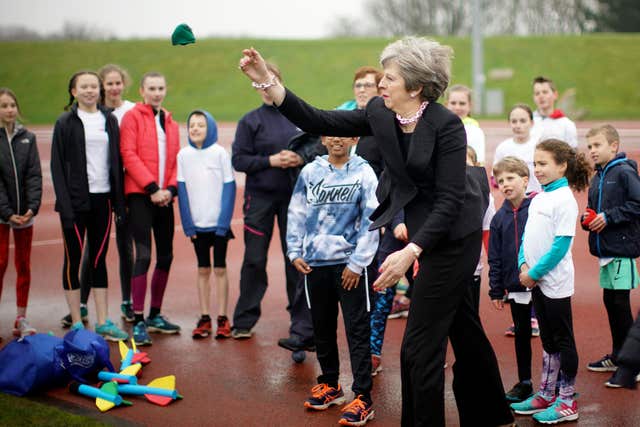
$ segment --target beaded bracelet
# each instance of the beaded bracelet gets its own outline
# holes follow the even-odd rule
[[[276,85],[277,84],[275,76],[272,76],[269,82],[263,83],[252,82],[251,84],[253,88],[261,90],[265,90]]]
[[[407,246],[413,253],[416,259],[419,259],[421,254],[419,248],[418,250],[418,246],[412,243],[409,243]]]

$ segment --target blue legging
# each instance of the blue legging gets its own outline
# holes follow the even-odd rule
[[[371,350],[371,354],[379,356],[381,355],[385,332],[386,328],[387,318],[390,313],[397,285],[395,285],[380,293],[376,292],[374,294],[374,306],[370,316],[371,330],[370,344]]]

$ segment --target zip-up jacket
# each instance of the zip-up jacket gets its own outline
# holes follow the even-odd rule
[[[171,114],[165,108],[159,111],[161,123],[164,122],[164,129],[166,137],[166,156],[164,178],[164,182],[159,183],[159,164],[158,141],[154,110],[149,104],[138,103],[123,116],[120,130],[121,137],[120,148],[125,171],[124,186],[124,194],[141,193],[150,195],[161,189],[167,189],[175,196],[177,192],[177,155],[180,148],[178,124],[172,118]]]
[[[78,107],[75,103],[69,111],[62,114],[56,122],[53,135],[51,153],[51,173],[56,197],[55,210],[60,213],[63,226],[72,227],[76,212],[85,212],[90,210],[89,187],[87,171],[86,143],[83,123],[77,113]],[[124,218],[125,210],[122,177],[122,165],[120,155],[118,122],[116,117],[110,113],[111,110],[99,105],[98,109],[106,118],[106,128],[109,144],[109,175],[113,208],[117,217]]]
[[[622,257],[635,258],[640,256],[640,178],[638,174],[637,163],[631,159],[627,159],[625,153],[618,153],[604,168],[596,166],[596,172],[591,181],[588,196],[588,207],[599,213],[605,213],[606,227],[599,233],[589,232],[589,248],[592,255],[599,257]]]
[[[510,202],[506,200],[491,221],[489,242],[488,249],[489,279],[490,288],[489,295],[491,299],[502,299],[506,292],[525,292],[526,288],[519,283],[518,254],[528,216],[528,210],[532,198],[525,198],[517,209],[514,209]]]
[[[29,210],[33,211],[34,217],[38,212],[41,203],[42,191],[42,173],[35,135],[20,125],[16,123],[13,135],[9,136],[4,128],[0,129],[0,221],[7,222],[12,215],[23,215]]]
[[[289,206],[286,238],[288,251],[287,256],[292,261],[301,257],[311,266],[333,265],[346,263],[349,270],[359,274],[371,263],[377,250],[379,235],[378,230],[368,231],[371,221],[369,217],[378,205],[375,193],[377,181],[374,171],[363,158],[355,155],[339,170],[328,162],[326,154],[304,167],[296,183]]]

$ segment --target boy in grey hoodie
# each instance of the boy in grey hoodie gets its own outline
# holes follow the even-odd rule
[[[356,398],[343,409],[340,425],[363,425],[374,416],[370,392],[372,387],[370,350],[369,287],[365,268],[373,261],[378,245],[378,233],[369,231],[369,217],[378,204],[375,194],[377,179],[373,170],[364,159],[356,155],[349,157],[349,150],[356,140],[352,138],[324,137],[322,143],[327,147],[328,155],[318,157],[311,163],[304,167],[296,183],[288,209],[287,245],[289,258],[298,271],[305,275],[305,289],[312,316],[316,349],[322,373],[318,378],[318,385],[312,388],[312,396],[305,401],[304,406],[309,409],[322,410],[345,401],[343,390],[339,384],[339,360],[336,334],[337,330],[338,302],[342,308],[354,380],[351,386]]]

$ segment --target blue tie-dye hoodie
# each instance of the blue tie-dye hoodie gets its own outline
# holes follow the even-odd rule
[[[378,205],[375,194],[377,179],[373,170],[364,159],[356,155],[352,156],[342,168],[338,169],[328,162],[328,155],[316,157],[314,161],[303,168],[297,181],[290,202],[288,212],[287,234],[288,258],[292,261],[301,257],[311,266],[333,265],[346,263],[349,269],[361,275],[363,269],[372,262],[378,247],[378,231],[368,231],[371,221],[369,217]]]

